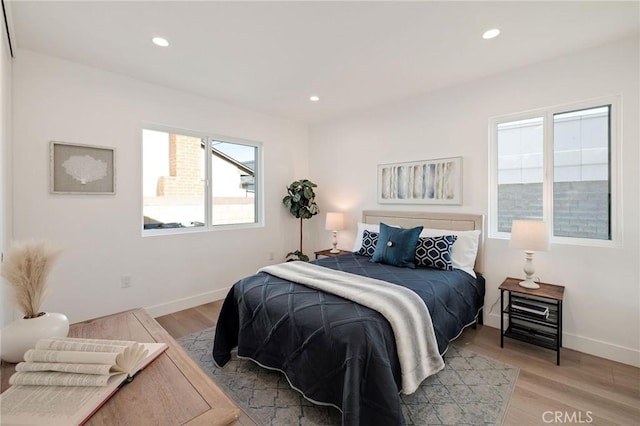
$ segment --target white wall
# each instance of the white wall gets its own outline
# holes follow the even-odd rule
[[[611,44],[408,100],[370,110],[346,118],[310,127],[310,177],[319,185],[317,193],[324,200],[323,211],[346,211],[350,216],[349,230],[339,232],[339,247],[350,248],[354,237],[355,227],[363,209],[403,209],[404,206],[382,205],[376,204],[376,164],[457,156],[463,156],[463,205],[458,207],[442,206],[408,206],[413,210],[454,211],[488,214],[488,118],[543,107],[620,94],[622,98],[623,247],[619,249],[561,245],[553,245],[550,252],[535,254],[536,273],[543,281],[565,285],[564,346],[634,365],[640,365],[640,298],[639,201],[640,175],[638,166],[639,150],[639,46],[637,38]],[[485,275],[487,280],[486,311],[499,297],[498,287],[505,276],[522,276],[523,253],[509,248],[506,240],[486,240]],[[316,237],[313,242],[315,249],[329,247],[331,235],[323,229],[323,219],[314,223]],[[484,317],[487,324],[499,328],[498,308]]]
[[[74,322],[137,307],[153,307],[152,313],[157,315],[224,297],[229,287],[239,278],[251,274],[267,263],[271,251],[278,261],[297,245],[296,221],[280,203],[289,182],[306,175],[308,129],[305,125],[226,105],[212,100],[146,83],[123,76],[18,49],[14,65],[14,97],[13,114],[14,134],[13,207],[15,239],[44,238],[62,247],[64,251],[51,276],[51,293],[44,305],[44,310],[63,312]],[[251,229],[218,231],[166,236],[142,237],[141,125],[143,121],[168,126],[264,142],[265,227]],[[117,187],[115,196],[77,195],[53,195],[49,193],[49,144],[50,140],[115,147],[117,151]],[[123,275],[131,275],[133,287],[121,290],[120,280]]]
[[[12,97],[11,93],[12,77],[12,64],[6,31],[1,27],[0,32],[0,250],[5,253],[12,236],[11,201],[11,113]],[[12,297],[8,286],[4,280],[0,280],[0,327],[13,319]],[[4,22],[0,20],[0,22],[4,27]]]

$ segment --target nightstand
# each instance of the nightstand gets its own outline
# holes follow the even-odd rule
[[[500,286],[501,296],[501,347],[504,347],[504,336],[512,338],[557,351],[557,365],[560,365],[560,349],[562,345],[562,308],[565,286],[541,283],[539,289],[530,289],[519,286],[521,279],[511,278],[506,278]],[[504,328],[503,314],[507,316],[508,326],[506,332]],[[509,293],[506,306],[504,302],[504,292]]]
[[[351,253],[350,251],[341,250],[340,249],[338,253],[333,253],[332,254],[331,249],[326,249],[322,250],[313,252],[315,253],[315,259],[318,259],[319,256],[332,257],[333,257],[344,254]]]

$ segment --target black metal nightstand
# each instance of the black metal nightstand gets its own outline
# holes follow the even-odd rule
[[[505,336],[557,351],[557,365],[560,365],[560,349],[562,345],[562,307],[565,287],[559,285],[540,283],[540,289],[530,289],[519,286],[520,279],[506,278],[499,288],[501,292],[501,348],[504,344],[504,336]],[[504,331],[503,314],[507,314],[508,324],[507,330]],[[509,292],[506,307],[504,303],[504,291]]]

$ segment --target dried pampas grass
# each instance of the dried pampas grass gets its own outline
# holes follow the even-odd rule
[[[43,241],[28,241],[26,242],[14,242],[6,254],[0,273],[9,283],[14,292],[14,299],[19,308],[24,312],[26,318],[33,318],[38,316],[47,292],[47,281],[48,275],[60,251]]]

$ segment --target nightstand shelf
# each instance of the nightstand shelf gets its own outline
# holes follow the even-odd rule
[[[504,332],[504,336],[529,343],[549,349],[556,350],[556,345],[555,336],[551,334],[543,334],[536,330],[518,326],[512,326]]]
[[[557,351],[557,365],[560,365],[560,349],[562,345],[562,307],[564,295],[564,286],[540,283],[540,289],[529,289],[517,285],[521,280],[513,278],[506,278],[499,288],[501,292],[501,317],[506,315],[508,324],[506,331],[504,329],[504,320],[501,318],[501,347],[504,347],[504,336]],[[548,309],[548,316],[540,314],[527,312],[513,307],[518,305],[529,304],[542,309]],[[504,295],[507,291],[507,301],[506,306]]]

